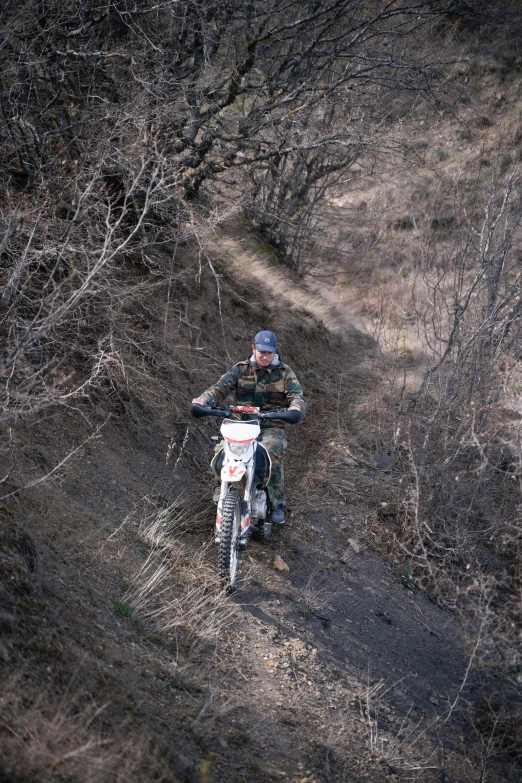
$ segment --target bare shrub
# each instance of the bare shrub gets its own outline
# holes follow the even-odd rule
[[[506,731],[506,717],[490,728],[489,754],[508,753],[514,758],[520,753],[519,728],[522,712],[516,681],[520,667],[520,647],[514,632],[520,621],[520,572],[517,553],[520,546],[520,490],[522,474],[520,455],[519,357],[521,352],[520,303],[520,222],[522,218],[519,173],[515,170],[508,177],[493,176],[486,191],[475,192],[472,211],[466,207],[466,198],[454,199],[463,207],[457,221],[458,229],[446,256],[425,251],[413,285],[417,306],[416,321],[423,350],[423,362],[411,367],[400,361],[400,343],[393,341],[401,330],[382,315],[380,322],[391,358],[383,350],[378,359],[382,381],[389,382],[388,413],[379,392],[380,439],[378,447],[389,455],[390,478],[386,508],[378,508],[376,518],[381,540],[395,561],[403,565],[403,576],[411,590],[422,586],[434,598],[458,611],[473,649],[473,672],[495,672],[511,695],[510,730]],[[428,228],[417,239],[432,242]],[[458,184],[466,193],[466,182]]]
[[[374,683],[360,683],[359,692],[357,696],[360,714],[367,728],[367,738],[370,751],[373,759],[386,759],[390,765],[405,772],[425,772],[438,769],[436,748],[427,746],[427,725],[421,725],[422,721],[413,722],[409,711],[402,717],[401,722],[392,734],[390,731],[385,732],[381,729],[380,720],[385,711],[387,697],[401,684],[404,678],[390,685],[382,679]]]
[[[308,262],[303,241],[316,230],[316,208],[327,190],[363,157],[366,168],[384,137],[395,144],[387,130],[410,105],[412,94],[430,102],[447,80],[425,32],[434,19],[442,18],[452,4],[396,0],[382,9],[356,1],[244,3],[233,0],[191,0],[187,4],[146,2],[135,8],[123,3],[102,9],[92,0],[82,3],[50,1],[37,8],[28,0],[16,5],[8,2],[0,13],[1,64],[0,107],[3,126],[0,166],[4,174],[0,190],[0,275],[3,307],[0,330],[3,349],[0,424],[6,425],[49,406],[104,396],[128,412],[135,378],[147,373],[147,290],[162,285],[170,306],[175,298],[176,254],[189,240],[197,242],[201,226],[213,226],[234,209],[245,209],[276,245],[278,254],[302,272]],[[220,298],[219,277],[205,248],[200,248],[198,281],[203,267],[213,275]]]

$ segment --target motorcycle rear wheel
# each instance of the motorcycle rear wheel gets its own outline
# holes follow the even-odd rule
[[[218,558],[218,564],[220,576],[223,586],[229,590],[234,588],[237,576],[241,525],[240,496],[237,489],[231,488],[228,493],[223,503],[220,540]]]

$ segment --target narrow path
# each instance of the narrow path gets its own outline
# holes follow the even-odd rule
[[[267,748],[272,761],[263,767],[266,780],[331,781],[387,780],[415,769],[415,781],[431,780],[442,742],[460,760],[461,742],[454,739],[456,722],[443,724],[460,686],[467,664],[461,642],[459,625],[453,615],[430,602],[424,594],[407,589],[393,571],[356,536],[365,505],[347,502],[314,486],[316,436],[303,433],[296,439],[289,458],[291,512],[284,529],[276,529],[269,545],[252,543],[243,564],[244,581],[235,600],[243,611],[240,636],[231,635],[227,650],[240,672],[233,695],[244,705],[244,727],[253,726],[251,756],[259,759]],[[276,552],[289,565],[289,574],[278,573],[271,564]],[[356,485],[360,469],[352,466],[352,481]],[[325,428],[323,436],[332,436]]]
[[[415,767],[415,780],[430,780],[442,742],[460,752],[459,743],[448,738],[456,726],[444,727],[444,720],[461,684],[467,664],[456,619],[421,593],[408,590],[393,571],[357,537],[369,508],[360,495],[371,497],[375,474],[349,460],[332,468],[321,465],[330,450],[337,456],[345,445],[344,416],[376,388],[371,370],[372,340],[353,326],[353,319],[336,297],[318,294],[309,300],[308,310],[329,320],[331,331],[324,353],[306,353],[298,371],[311,404],[306,422],[289,432],[286,478],[291,511],[283,529],[275,529],[270,544],[251,543],[242,564],[243,582],[234,601],[243,612],[226,649],[238,673],[226,694],[241,704],[239,723],[249,734],[248,758],[259,767],[255,780],[328,781],[388,780]],[[265,289],[273,290],[292,307],[304,305],[305,295],[284,272],[271,270],[244,238],[240,245],[229,233],[220,248],[241,261],[235,272],[248,269]],[[344,484],[366,490],[344,498],[333,491],[337,472],[341,471]],[[289,566],[288,574],[276,572],[271,562],[278,553]],[[223,765],[221,780],[236,779]]]

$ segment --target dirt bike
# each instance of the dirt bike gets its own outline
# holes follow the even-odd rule
[[[255,531],[266,540],[270,538],[272,526],[269,520],[269,506],[266,488],[271,475],[271,461],[269,453],[258,439],[261,432],[260,420],[273,419],[295,424],[302,418],[299,410],[280,409],[263,412],[256,406],[234,406],[227,408],[206,406],[193,403],[190,407],[191,414],[196,417],[211,416],[224,418],[220,429],[223,439],[222,448],[217,450],[211,462],[212,473],[220,482],[216,519],[215,540],[219,547],[218,562],[220,577],[224,586],[230,590],[234,587],[238,571],[239,553],[245,549],[250,534]],[[251,420],[240,420],[229,418],[233,413],[253,416]]]

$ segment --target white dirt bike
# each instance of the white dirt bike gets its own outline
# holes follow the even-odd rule
[[[220,577],[224,586],[229,590],[235,587],[238,570],[239,553],[245,549],[250,534],[255,530],[267,541],[270,537],[272,525],[269,520],[269,505],[266,489],[271,475],[271,461],[269,453],[258,439],[261,432],[260,420],[273,419],[290,423],[296,423],[301,420],[301,413],[296,410],[279,409],[262,412],[255,406],[233,406],[229,408],[212,407],[193,403],[189,409],[194,417],[215,416],[224,418],[220,429],[223,439],[223,448],[214,455],[211,464],[214,475],[221,483],[217,508],[215,540],[219,547],[218,562]],[[233,414],[247,414],[254,417],[250,420],[237,420],[229,417]]]

